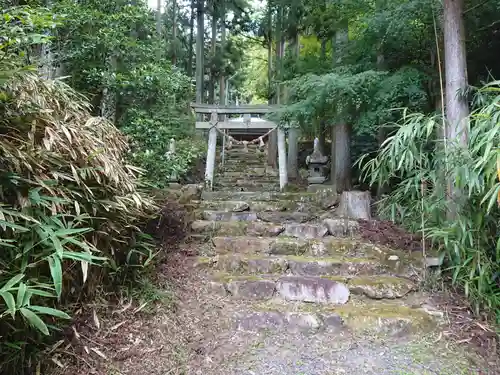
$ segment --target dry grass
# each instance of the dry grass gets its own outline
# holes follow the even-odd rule
[[[0,244],[2,251],[0,258],[0,286],[7,286],[7,296],[0,300],[0,353],[0,372],[21,373],[23,366],[36,367],[39,360],[37,350],[51,340],[42,338],[32,327],[49,336],[49,325],[58,327],[59,321],[53,317],[68,318],[63,312],[47,313],[47,307],[70,311],[69,303],[86,300],[98,291],[106,288],[112,278],[119,274],[122,280],[129,275],[132,267],[138,268],[153,257],[154,246],[139,229],[157,210],[156,203],[141,191],[138,177],[139,169],[126,164],[125,159],[128,148],[127,140],[114,125],[102,118],[92,117],[86,99],[61,81],[45,80],[32,73],[23,73],[13,77],[0,87]],[[108,262],[114,267],[98,268],[93,265]],[[36,317],[36,306],[46,310]],[[17,296],[17,304],[12,303],[13,296]]]
[[[217,334],[224,331],[223,316],[225,301],[221,299],[215,299],[208,293],[207,284],[201,275],[193,274],[193,268],[185,254],[177,253],[171,255],[164,263],[158,266],[155,284],[159,291],[167,289],[173,290],[175,297],[167,303],[161,301],[151,304],[144,301],[118,301],[114,304],[108,303],[89,305],[79,313],[78,318],[67,331],[68,337],[64,344],[52,353],[57,359],[54,375],[77,375],[90,374],[109,375],[113,374],[132,375],[177,375],[189,373],[189,369],[209,360],[210,353],[218,347]]]

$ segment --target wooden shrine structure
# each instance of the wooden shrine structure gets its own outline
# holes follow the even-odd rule
[[[250,136],[256,136],[252,141],[241,141],[242,144],[255,143],[263,144],[267,137],[268,157],[267,163],[273,166],[278,166],[279,174],[280,189],[284,189],[288,182],[288,176],[297,177],[298,135],[297,129],[277,126],[274,122],[258,117],[252,117],[252,115],[263,115],[277,110],[278,106],[262,105],[245,105],[233,106],[227,105],[223,106],[215,105],[192,103],[191,107],[196,114],[196,129],[208,130],[208,145],[205,176],[207,188],[212,189],[213,185],[216,154],[216,148],[218,135],[222,136],[224,150],[227,138],[235,140],[228,134]],[[288,156],[287,158],[286,138],[288,132]],[[241,115],[235,119],[230,117],[232,115]]]

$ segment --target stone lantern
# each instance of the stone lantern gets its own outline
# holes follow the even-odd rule
[[[319,139],[315,138],[314,142],[314,146],[313,153],[306,158],[306,163],[308,166],[308,173],[309,171],[308,182],[311,184],[323,184],[326,179],[326,170],[328,161],[328,157],[322,155],[319,146]]]

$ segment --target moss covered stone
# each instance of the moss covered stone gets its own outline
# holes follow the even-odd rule
[[[209,233],[215,236],[242,236],[246,235],[255,236],[276,236],[284,230],[283,226],[273,224],[254,221],[218,221],[198,220],[193,222],[191,228],[194,233]]]
[[[377,302],[361,303],[353,302],[352,299],[346,304],[337,306],[313,304],[309,303],[299,303],[294,305],[294,311],[305,313],[316,313],[322,316],[327,316],[335,314],[341,317],[344,325],[355,332],[382,335],[396,335],[418,333],[425,333],[433,331],[439,323],[437,319],[420,308],[414,308],[400,304],[393,303]],[[258,311],[287,311],[290,307],[285,303],[281,303],[273,300],[256,304],[252,307]]]
[[[401,298],[410,292],[416,289],[414,283],[404,278],[385,276],[374,276],[372,277],[356,277],[349,280],[348,283],[350,290],[355,294],[361,294],[374,299],[381,299],[386,298],[388,299]]]

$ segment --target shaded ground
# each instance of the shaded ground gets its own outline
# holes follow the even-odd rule
[[[287,332],[249,333],[231,331],[223,318],[229,316],[238,306],[224,298],[215,298],[207,289],[207,283],[202,274],[194,274],[189,260],[186,256],[192,254],[193,248],[170,255],[166,262],[158,267],[158,277],[149,292],[153,294],[164,292],[163,298],[145,304],[139,300],[121,301],[114,305],[98,304],[88,306],[69,333],[71,343],[52,353],[55,359],[66,366],[68,359],[73,359],[69,366],[54,372],[55,375],[80,375],[87,374],[110,375],[175,375],[179,374],[256,375],[332,375],[337,374],[410,375],[437,374],[441,375],[472,374],[497,374],[499,369],[492,359],[486,365],[467,352],[471,345],[486,344],[489,329],[480,322],[467,317],[467,312],[457,316],[460,308],[449,306],[452,320],[442,335],[431,335],[410,341],[403,339],[384,340],[374,336],[363,337],[346,334],[341,340],[338,333],[321,335],[298,335],[294,337]],[[492,355],[496,345],[491,339],[487,346],[482,347],[484,353]],[[464,329],[464,318],[469,328],[474,326],[480,330]],[[478,337],[470,337],[471,332]]]
[[[409,233],[392,222],[388,221],[374,220],[366,221],[368,220],[359,220],[361,228],[361,237],[365,240],[374,243],[397,249],[403,249],[411,251],[422,251],[422,238],[421,234]]]

